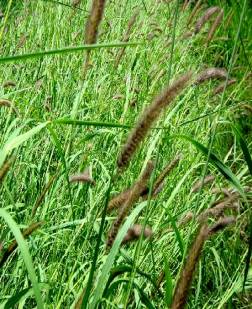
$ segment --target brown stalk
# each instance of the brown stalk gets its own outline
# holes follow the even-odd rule
[[[146,238],[150,238],[153,234],[152,229],[149,227],[147,227],[143,228],[143,226],[139,224],[135,224],[129,229],[122,242],[122,244],[126,244],[126,243],[134,241],[140,238],[140,237],[143,232],[143,237]]]
[[[203,0],[198,0],[191,13],[188,19],[187,25],[188,27],[191,23],[191,22],[193,19],[198,13],[199,12],[202,1]]]
[[[207,184],[211,183],[215,180],[215,176],[211,175],[207,175],[205,178],[198,181],[193,185],[191,192],[195,193],[195,192],[199,191],[199,189]]]
[[[218,86],[213,90],[213,94],[215,95],[219,94],[223,92],[225,88],[235,83],[236,83],[236,79],[231,79],[226,82],[227,81],[225,81]]]
[[[4,253],[1,259],[0,263],[0,267],[2,267],[9,257],[18,246],[18,245],[15,239],[9,246],[7,249]],[[26,238],[30,235],[41,226],[45,223],[43,222],[36,222],[38,223],[33,223],[27,228],[22,232],[23,237]]]
[[[85,29],[85,34],[84,43],[87,44],[95,44],[97,40],[98,34],[98,29],[100,24],[102,20],[105,7],[105,0],[93,0],[92,5],[92,7],[87,21]],[[90,62],[90,49],[87,53],[86,60],[83,69],[83,76],[85,76],[85,74],[89,66]]]
[[[234,217],[224,217],[218,221],[213,225],[209,227],[205,224],[201,227],[198,234],[195,239],[189,252],[186,260],[175,289],[172,302],[171,309],[181,309],[185,307],[187,299],[191,285],[196,266],[198,261],[205,242],[210,236],[218,232],[223,229],[230,224],[232,224],[236,221]]]
[[[139,14],[140,10],[138,8],[129,21],[128,25],[127,30],[122,40],[124,42],[128,42],[130,37],[131,30],[134,25]],[[116,57],[115,64],[115,68],[117,68],[125,52],[126,47],[122,47],[124,48],[120,49]]]
[[[160,174],[157,179],[154,183],[153,188],[153,193],[154,197],[158,192],[161,185],[162,186],[163,183],[165,179],[170,173],[178,164],[181,159],[182,159],[182,155],[178,154],[180,155],[175,156],[175,157],[172,161],[168,163]]]
[[[13,87],[17,86],[16,85],[16,83],[14,81],[8,80],[4,82],[3,85],[4,88]]]
[[[11,108],[13,112],[14,111],[17,115],[18,113],[18,112],[16,108],[14,106],[12,102],[6,99],[0,99],[0,107],[2,106]]]
[[[187,72],[187,73],[179,77],[158,96],[154,100],[144,111],[136,124],[135,128],[131,131],[125,144],[122,148],[121,152],[117,161],[117,164],[120,170],[124,169],[128,166],[133,155],[139,146],[146,136],[151,127],[155,122],[161,113],[163,109],[165,109],[182,90],[186,87],[190,80],[192,76],[192,72]]]
[[[57,172],[55,175],[51,176],[48,182],[45,186],[41,193],[37,199],[35,204],[32,209],[32,212],[31,216],[34,217],[38,208],[42,203],[45,197],[47,192],[48,192],[57,176],[58,176]]]
[[[213,7],[211,7],[207,9],[203,15],[198,19],[195,26],[195,31],[194,29],[195,34],[199,33],[200,31],[208,20],[216,13],[221,11],[221,9],[217,6]]]
[[[195,239],[189,252],[175,289],[172,302],[171,309],[179,309],[184,308],[192,281],[194,272],[202,250],[204,244],[208,237],[209,231],[207,225],[203,225],[200,229],[198,234]]]
[[[229,189],[225,188],[218,188],[216,187],[214,188],[210,191],[214,194],[223,194],[228,197],[232,196],[231,195],[231,191],[230,193]]]
[[[115,209],[119,209],[125,202],[127,200],[132,189],[133,188],[130,188],[126,190],[118,194],[118,195],[111,199],[111,201],[109,202],[107,211],[109,212]]]
[[[212,39],[216,30],[219,26],[221,23],[222,22],[224,13],[222,9],[221,9],[215,20],[210,29],[208,32],[207,41],[208,44]]]
[[[153,162],[149,161],[146,167],[141,175],[139,179],[135,184],[130,192],[128,199],[125,202],[113,224],[108,234],[107,245],[108,248],[112,247],[113,243],[115,239],[119,229],[125,217],[126,217],[134,203],[138,200],[141,193],[144,188],[146,188],[147,184],[153,170],[154,166]]]
[[[13,158],[10,159],[6,161],[5,162],[2,166],[0,170],[0,183],[2,183],[5,177],[9,170],[11,165],[13,162]]]
[[[215,217],[216,218],[220,217],[226,209],[237,209],[237,205],[235,203],[238,197],[237,195],[233,195],[233,196],[226,198],[222,201],[211,208],[209,208],[202,212],[197,218],[197,220],[199,223],[204,222],[211,216]]]
[[[184,0],[183,6],[182,7],[182,11],[185,11],[189,5],[191,1],[189,0]]]
[[[236,222],[236,218],[232,216],[228,216],[230,217],[225,217],[221,218],[214,224],[209,228],[209,235],[211,235],[223,229],[227,226],[231,224],[234,224]]]
[[[226,70],[227,69],[222,68],[218,68],[212,67],[213,68],[208,68],[204,70],[201,73],[200,72],[196,78],[195,84],[198,85],[206,81],[206,80],[213,79],[226,79],[228,74]]]

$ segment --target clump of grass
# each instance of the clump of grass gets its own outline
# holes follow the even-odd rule
[[[0,261],[0,266],[1,268],[8,259],[13,252],[17,247],[18,245],[16,240],[14,240],[8,247],[4,252]],[[22,233],[23,237],[26,238],[30,235],[36,230],[44,224],[44,222],[35,222],[37,223],[33,223],[26,228]]]
[[[136,21],[140,11],[141,10],[137,9],[129,21],[127,28],[127,30],[122,40],[122,42],[128,42],[130,38],[131,31]],[[115,68],[117,68],[125,52],[126,47],[124,47],[120,50],[119,50],[115,60]]]
[[[107,242],[107,247],[109,248],[112,246],[117,234],[120,227],[124,219],[127,215],[134,203],[139,199],[140,195],[144,188],[146,188],[147,184],[153,170],[154,166],[153,162],[149,161],[146,166],[145,169],[139,179],[135,184],[130,192],[129,196],[128,197],[120,211],[109,232]]]
[[[95,44],[97,40],[99,26],[102,20],[104,12],[105,6],[105,0],[93,0],[92,5],[92,7],[87,21],[85,29],[85,35],[84,40],[85,44]],[[90,51],[91,50],[87,51],[85,63],[83,69],[83,77],[84,77],[89,66],[90,60]]]
[[[134,224],[127,232],[127,233],[124,238],[122,242],[122,244],[125,244],[136,240],[140,238],[140,237],[142,233],[144,238],[148,238],[152,237],[153,233],[152,229],[149,227],[145,227],[145,229],[142,225],[138,224]]]
[[[117,161],[117,164],[120,170],[124,169],[128,166],[131,159],[137,149],[146,136],[151,127],[159,117],[163,109],[165,109],[175,98],[188,84],[192,76],[192,72],[187,72],[187,73],[177,78],[171,85],[164,89],[162,93],[157,97],[154,100],[144,111],[136,124],[135,128],[131,131],[126,142],[123,146]]]

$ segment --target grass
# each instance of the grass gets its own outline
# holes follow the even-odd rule
[[[0,8],[6,17],[0,19],[1,51],[0,99],[10,101],[17,113],[7,106],[0,106],[0,170],[6,159],[12,159],[8,174],[0,181],[0,256],[16,238],[18,247],[0,269],[0,308],[11,308],[16,303],[21,308],[81,308],[146,308],[166,308],[172,305],[172,296],[190,248],[197,235],[198,225],[195,219],[183,226],[178,224],[181,218],[190,211],[196,217],[221,196],[211,193],[213,187],[235,189],[241,193],[238,212],[228,210],[227,214],[236,216],[236,223],[208,239],[204,244],[187,300],[188,308],[249,308],[251,302],[252,282],[251,255],[252,242],[251,193],[252,180],[251,175],[252,130],[251,113],[252,109],[251,90],[252,36],[251,32],[252,10],[249,1],[204,1],[205,8],[218,4],[224,11],[223,21],[210,42],[206,44],[208,24],[197,35],[182,40],[182,35],[188,31],[187,24],[193,5],[183,11],[180,1],[143,0],[118,2],[107,1],[103,20],[100,27],[97,44],[89,46],[84,45],[84,31],[91,1],[81,0],[80,8],[73,10],[70,1],[1,1]],[[221,81],[213,79],[198,85],[188,86],[164,111],[132,158],[129,166],[122,175],[117,174],[116,160],[124,142],[142,112],[164,88],[178,76],[192,70],[195,75],[210,67],[226,68],[230,77],[238,81],[217,96],[212,93]],[[149,159],[156,163],[150,182],[150,188],[161,171],[180,152],[184,157],[169,175],[162,190],[156,197],[137,202],[121,228],[110,251],[105,248],[108,232],[116,216],[116,212],[106,214],[105,210],[111,197],[133,185]],[[119,246],[132,223],[151,226],[154,234],[151,240],[141,237],[137,242]],[[91,176],[95,181],[95,185],[87,183],[69,183],[69,177],[82,171],[90,166]],[[215,175],[215,182],[203,187],[196,193],[191,192],[194,183],[208,174]],[[130,19],[138,7],[139,12],[127,43],[122,42]],[[31,224],[39,221],[45,223],[25,240],[21,232]],[[91,65],[82,80],[82,70],[87,48],[91,50]],[[116,60],[118,53],[126,45],[125,51],[117,67]],[[2,87],[6,81],[14,81],[16,86]],[[41,193],[43,198],[37,207]],[[207,223],[215,223],[212,217]],[[33,216],[34,205],[38,208]],[[196,16],[191,24],[195,26]]]

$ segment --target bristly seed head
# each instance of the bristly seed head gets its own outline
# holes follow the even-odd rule
[[[128,166],[131,159],[136,150],[139,146],[146,136],[151,127],[159,117],[163,109],[165,109],[182,90],[186,87],[190,80],[192,76],[192,72],[187,72],[187,73],[179,77],[158,96],[154,100],[144,111],[136,124],[135,128],[131,131],[125,144],[122,149],[118,159],[117,164],[120,170],[124,169]]]

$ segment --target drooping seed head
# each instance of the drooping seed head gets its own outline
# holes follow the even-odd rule
[[[143,141],[151,127],[156,121],[162,112],[174,99],[188,84],[192,76],[192,72],[188,72],[175,80],[171,85],[164,89],[162,93],[154,99],[154,101],[145,109],[140,118],[136,124],[135,128],[131,131],[124,146],[123,146],[117,161],[117,164],[120,170],[125,169],[129,164],[132,157],[142,141]]]

